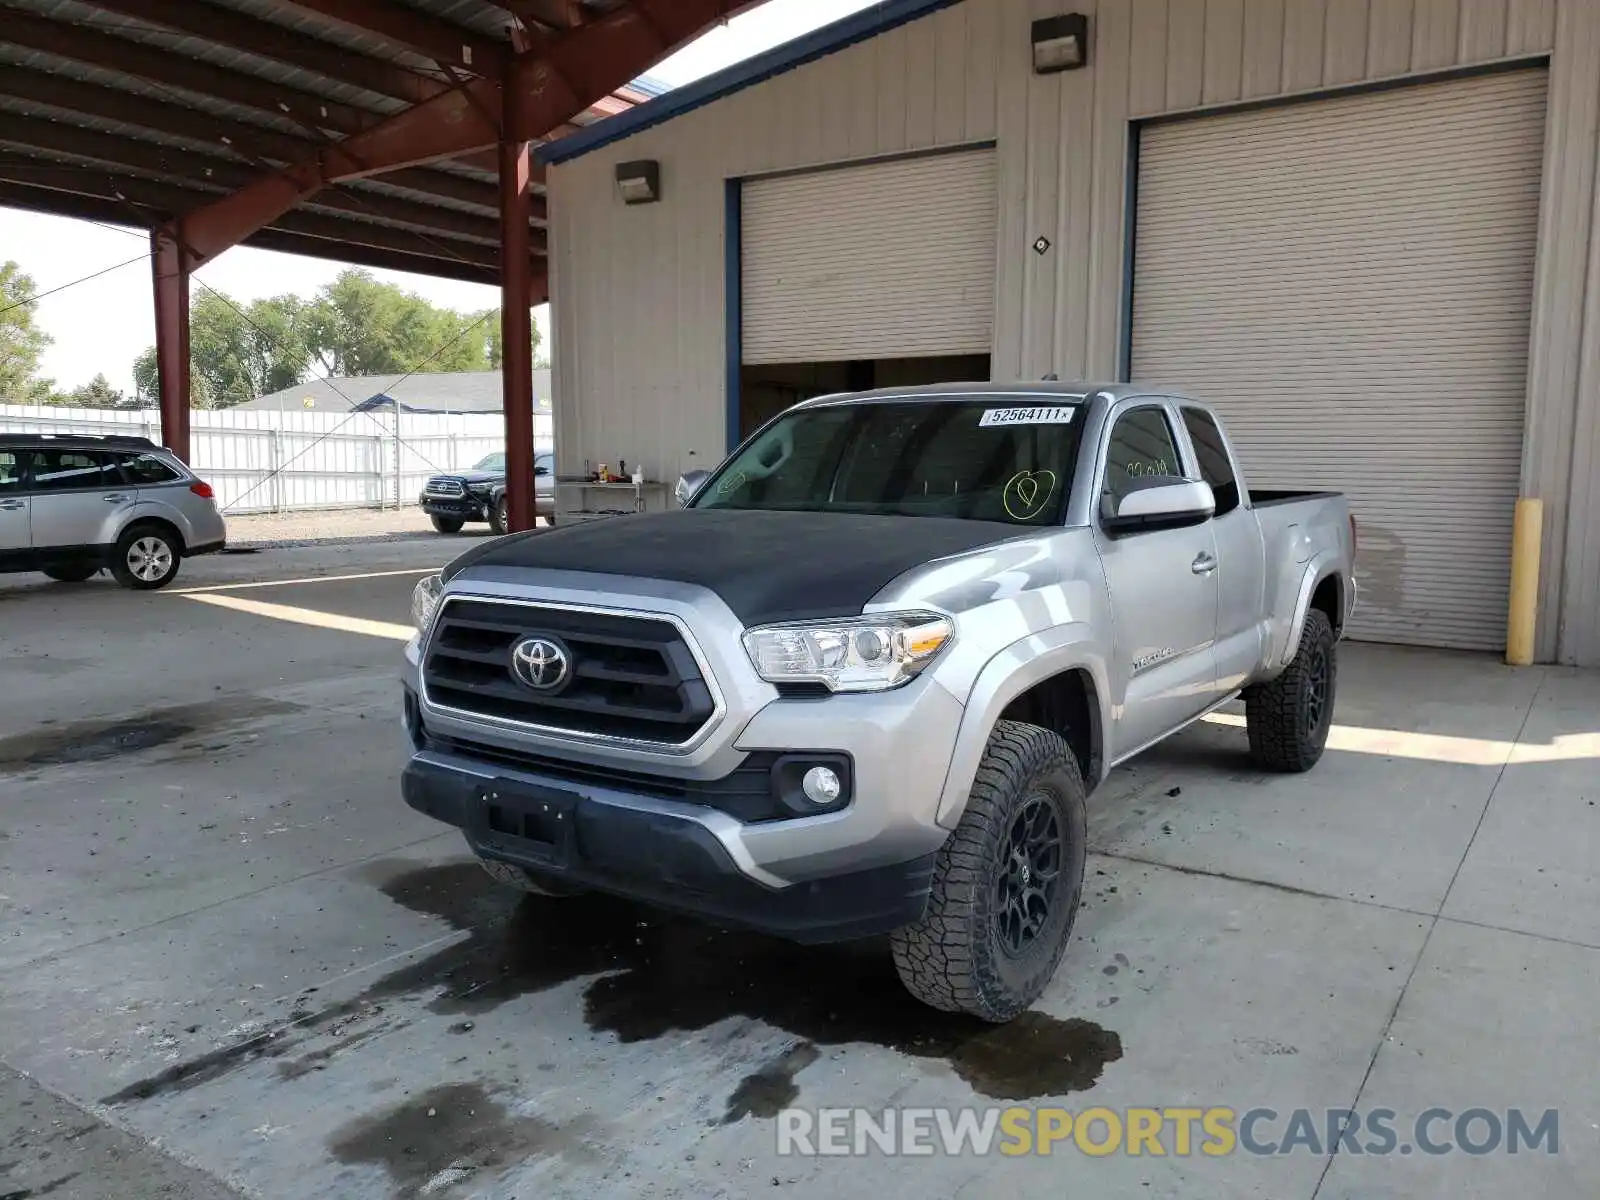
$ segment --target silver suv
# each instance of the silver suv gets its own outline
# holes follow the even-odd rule
[[[176,576],[182,558],[222,550],[227,532],[211,488],[166,450],[141,437],[0,433],[0,572],[39,570],[59,581],[80,582],[107,568],[123,586],[143,590],[162,588]]]

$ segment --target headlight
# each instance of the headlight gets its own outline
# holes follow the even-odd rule
[[[426,635],[437,611],[444,585],[441,575],[434,574],[424,577],[415,585],[411,600],[411,614],[414,625],[420,634]]]
[[[748,654],[761,678],[773,683],[821,682],[833,692],[864,692],[888,690],[902,685],[928,665],[953,636],[952,621],[935,613],[912,612],[866,616],[861,618],[764,626],[747,631],[743,639]]]

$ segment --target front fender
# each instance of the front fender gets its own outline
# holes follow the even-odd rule
[[[959,823],[991,733],[1007,706],[1027,689],[1068,670],[1087,670],[1093,680],[1098,704],[1101,736],[1110,726],[1109,689],[1104,655],[1088,624],[1077,622],[1057,626],[1019,640],[994,655],[977,676],[966,703],[936,816],[939,825],[952,830]],[[1098,781],[1084,780],[1091,787]]]

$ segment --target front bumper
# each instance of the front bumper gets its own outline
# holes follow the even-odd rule
[[[419,499],[420,508],[428,515],[474,521],[487,520],[484,505],[470,495],[457,498],[444,498],[424,494]]]
[[[403,773],[403,799],[415,810],[461,829],[475,854],[523,867],[539,882],[600,890],[731,925],[809,943],[837,941],[880,934],[918,920],[926,904],[936,855],[781,887],[758,883],[690,806],[631,796],[602,788],[577,792],[564,783],[542,781],[538,775],[424,750],[413,757]]]

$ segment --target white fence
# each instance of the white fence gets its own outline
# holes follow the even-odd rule
[[[223,409],[191,412],[191,466],[216,490],[219,506],[231,513],[337,508],[413,505],[428,475],[467,468],[484,456],[505,449],[502,414],[414,414],[394,412],[351,413]],[[154,410],[77,409],[48,406],[0,405],[0,432],[131,434],[160,440],[159,414]],[[552,442],[551,416],[535,414],[535,444],[544,447]]]

